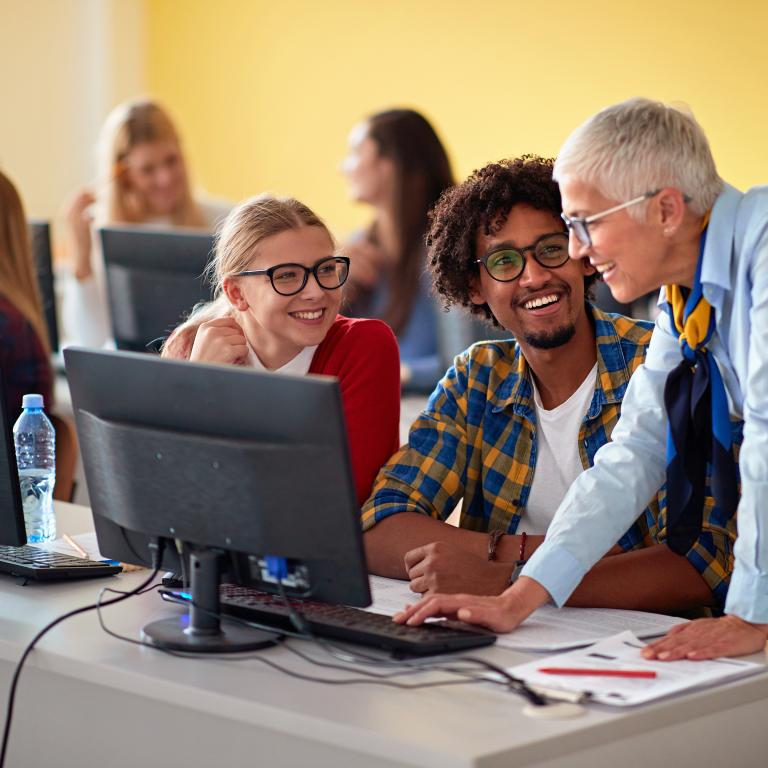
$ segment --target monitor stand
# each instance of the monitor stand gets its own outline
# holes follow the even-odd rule
[[[230,619],[220,619],[219,587],[220,581],[219,553],[207,550],[190,554],[191,584],[191,601],[189,613],[153,622],[144,626],[141,632],[142,639],[152,645],[169,650],[197,653],[234,653],[261,649],[272,646],[280,641],[280,635],[249,627]]]

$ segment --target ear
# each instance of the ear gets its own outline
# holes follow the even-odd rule
[[[232,277],[228,277],[223,279],[222,287],[225,294],[231,305],[236,309],[240,311],[244,311],[248,310],[249,306],[248,302],[242,290],[240,280]]]
[[[595,267],[591,264],[588,258],[584,257],[584,258],[577,259],[579,263],[584,276],[589,276],[595,274],[597,271]]]
[[[472,274],[469,278],[469,297],[472,303],[478,305],[482,305],[487,303],[482,287],[481,281],[479,275]]]
[[[686,212],[686,205],[683,194],[679,189],[673,188],[664,188],[659,194],[652,215],[656,223],[658,223],[665,234],[672,234],[677,230],[682,222]]]

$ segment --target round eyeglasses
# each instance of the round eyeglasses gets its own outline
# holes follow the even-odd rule
[[[563,266],[568,260],[568,234],[563,232],[545,234],[540,237],[531,245],[518,249],[507,247],[500,247],[490,252],[475,262],[483,264],[490,277],[501,282],[508,282],[516,279],[524,272],[526,261],[525,252],[530,251],[537,263],[546,269],[554,269]]]
[[[350,258],[342,256],[335,256],[318,261],[314,266],[310,267],[292,263],[280,264],[264,269],[242,271],[233,275],[239,277],[265,275],[269,277],[272,287],[278,294],[286,296],[297,294],[303,290],[311,273],[321,288],[328,290],[337,289],[343,285],[347,279],[349,271]]]

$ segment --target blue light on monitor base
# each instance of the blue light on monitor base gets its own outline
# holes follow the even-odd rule
[[[141,632],[142,640],[163,649],[197,653],[234,653],[257,650],[273,646],[281,640],[279,635],[247,626],[228,619],[220,619],[219,586],[220,580],[219,553],[212,549],[192,553],[190,557],[191,585],[191,600],[188,613],[156,621],[144,626]]]

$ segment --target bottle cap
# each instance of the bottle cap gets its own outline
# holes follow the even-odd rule
[[[22,408],[43,408],[44,404],[44,399],[42,395],[38,394],[24,394],[22,402]]]

